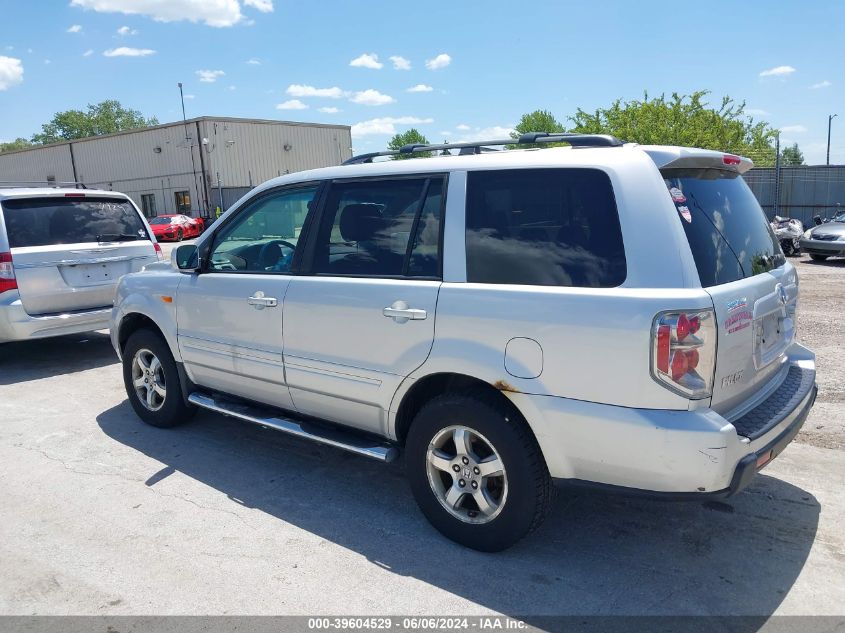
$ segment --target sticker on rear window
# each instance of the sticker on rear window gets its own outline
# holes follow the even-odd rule
[[[687,199],[679,188],[675,187],[671,187],[669,190],[671,196],[674,202],[679,203],[686,203]]]
[[[678,210],[680,214],[686,222],[691,223],[692,219],[690,209],[686,206],[678,206]]]

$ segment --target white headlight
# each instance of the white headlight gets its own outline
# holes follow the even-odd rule
[[[812,230],[813,229],[807,229],[803,234],[803,238],[806,239],[812,239],[812,234],[811,236]]]

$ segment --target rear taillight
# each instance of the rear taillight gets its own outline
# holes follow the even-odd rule
[[[716,330],[713,310],[700,310],[698,311],[666,312],[658,315],[655,319],[652,332],[652,375],[659,382],[671,390],[692,399],[700,399],[710,397],[712,390],[712,384],[715,364]]]
[[[0,252],[0,294],[9,290],[18,289],[14,268],[12,261],[11,253],[7,252]]]
[[[160,244],[156,242],[154,242],[154,248],[159,261],[163,261],[164,257]]]
[[[741,162],[741,158],[738,156],[727,154],[723,155],[723,163],[726,165],[739,165]]]

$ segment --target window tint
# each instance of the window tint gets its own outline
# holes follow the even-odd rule
[[[443,197],[444,178],[438,176],[434,178],[419,177],[415,178],[335,183],[330,189],[315,249],[314,272],[337,275],[387,276],[439,276],[440,217]]]
[[[34,199],[8,199],[2,203],[6,228],[11,248],[18,247],[150,239],[137,211],[127,200],[119,198],[51,198]]]
[[[216,236],[209,263],[209,270],[220,272],[289,272],[302,229],[319,187],[314,185],[306,187],[274,193],[258,199],[246,208]]]
[[[619,220],[611,184],[607,175],[599,169],[553,169],[509,170],[474,172],[468,173],[466,246],[467,252],[467,277],[469,282],[592,287],[616,287],[625,281],[627,271]]]
[[[726,283],[768,271],[785,263],[785,258],[758,202],[741,176],[733,172],[715,169],[686,169],[682,170],[664,170],[663,175],[671,196],[679,212],[679,220],[684,228],[698,271],[702,286],[706,287]]]

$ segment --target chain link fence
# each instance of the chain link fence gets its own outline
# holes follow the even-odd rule
[[[834,165],[830,166],[796,166],[776,168],[755,168],[745,174],[744,177],[767,215],[770,219],[776,215],[798,219],[806,226],[812,225],[814,215],[829,218],[845,210],[845,165]]]

